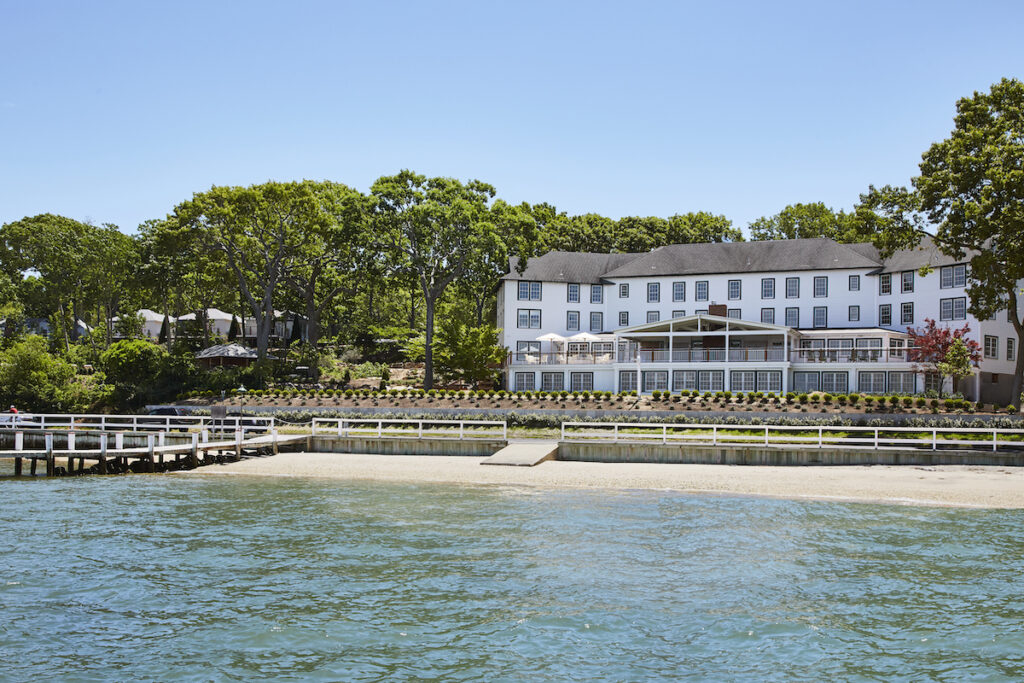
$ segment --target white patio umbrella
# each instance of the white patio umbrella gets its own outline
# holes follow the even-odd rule
[[[562,336],[555,333],[547,333],[536,338],[537,341],[548,342],[562,342],[566,341],[566,338]]]
[[[593,334],[586,332],[581,332],[577,334],[569,337],[567,341],[578,342],[590,342],[601,341],[601,338]]]

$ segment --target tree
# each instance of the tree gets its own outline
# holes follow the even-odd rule
[[[829,238],[842,243],[850,243],[864,241],[864,236],[859,230],[855,214],[848,214],[841,210],[837,212],[820,202],[806,204],[800,203],[787,206],[777,214],[759,218],[749,224],[752,240],[768,240],[810,238]]]
[[[525,265],[533,238],[532,231],[523,229],[524,225],[533,225],[532,217],[513,222],[503,230],[496,225],[489,203],[495,192],[492,186],[474,179],[465,184],[451,178],[429,178],[404,170],[394,176],[379,178],[371,188],[376,202],[374,216],[374,233],[383,252],[390,256],[392,272],[409,274],[415,277],[424,298],[425,318],[424,348],[425,388],[433,388],[433,366],[434,317],[437,304],[454,280],[463,276],[483,252],[499,250],[503,243],[520,256],[520,262]]]
[[[977,367],[981,359],[981,348],[977,341],[966,337],[971,330],[966,324],[961,328],[953,329],[948,326],[939,327],[934,319],[925,318],[926,326],[920,329],[908,328],[911,342],[907,351],[908,361],[915,364],[915,371],[936,373],[943,377],[955,374],[944,367],[944,363],[956,363],[948,367],[958,369],[957,376],[965,376],[971,374],[970,365]],[[961,346],[966,350],[968,364],[966,372],[960,372],[963,368],[958,358],[950,355],[954,344]],[[953,390],[956,391],[956,376],[954,376]]]
[[[453,315],[445,318],[440,325],[438,336],[438,367],[444,374],[475,384],[491,378],[500,367],[505,357],[505,349],[498,345],[498,329],[491,325],[472,325],[460,316]]]
[[[47,352],[47,340],[37,335],[29,335],[15,343],[0,355],[0,402],[3,406],[14,405],[20,409],[35,412],[82,412],[105,400],[110,390],[102,384],[90,384],[76,376],[74,366]]]
[[[100,361],[108,379],[115,385],[115,394],[122,404],[130,405],[155,394],[159,379],[168,363],[168,354],[162,347],[147,341],[135,339],[115,342],[101,355]]]
[[[942,376],[951,376],[953,387],[955,391],[959,379],[973,374],[972,367],[977,367],[978,362],[975,356],[977,352],[972,353],[962,337],[955,337],[946,352],[943,359],[936,367]]]

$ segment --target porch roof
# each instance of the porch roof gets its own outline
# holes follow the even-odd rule
[[[792,328],[786,326],[705,314],[692,315],[674,318],[622,328],[615,330],[616,334],[626,336],[631,333],[653,333],[698,332],[702,333],[725,330],[732,331],[762,331],[768,333],[783,334],[795,332]]]

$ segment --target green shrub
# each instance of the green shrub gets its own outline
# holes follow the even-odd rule
[[[654,390],[652,393],[652,399],[655,400],[660,400],[661,398],[661,391],[659,390]]]
[[[797,400],[798,400],[800,404],[807,404],[810,398],[808,394],[806,393],[802,393],[797,396]]]

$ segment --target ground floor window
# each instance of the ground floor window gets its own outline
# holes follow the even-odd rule
[[[677,370],[673,372],[673,383],[672,390],[677,392],[685,390],[690,391],[698,390],[697,371],[683,371]]]
[[[629,391],[637,391],[637,371],[619,371],[619,390],[624,392]]]
[[[821,372],[821,391],[833,394],[844,394],[848,392],[848,372]]]
[[[861,393],[869,393],[878,394],[885,393],[886,372],[876,372],[862,371],[858,373],[858,391]]]
[[[819,386],[819,372],[812,372],[803,371],[793,373],[793,391],[797,393],[810,393],[818,390]]]
[[[593,391],[593,372],[573,372],[570,379],[571,385],[571,391]]]
[[[924,379],[924,388],[926,392],[932,392],[941,393],[942,390],[943,378],[939,373],[926,373]]]
[[[757,391],[766,392],[781,392],[782,388],[782,371],[757,371]]]
[[[916,375],[912,372],[904,372],[890,371],[888,374],[888,391],[891,393],[912,394],[916,393]]]
[[[756,391],[756,372],[752,371],[732,371],[730,377],[730,390],[737,392],[752,392]]]
[[[643,389],[645,392],[658,391],[668,391],[668,371],[643,371]]]
[[[702,392],[713,391],[722,391],[724,388],[724,371],[719,370],[715,371],[698,371],[698,390]]]
[[[541,390],[550,392],[555,391],[560,391],[564,390],[564,373],[558,372],[542,372],[541,386]]]
[[[515,379],[514,388],[516,392],[533,391],[535,387],[535,373],[531,372],[515,372]]]

